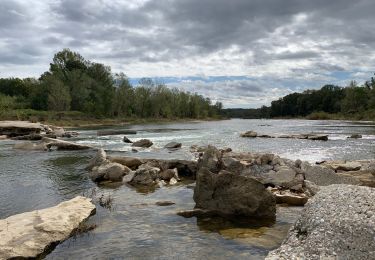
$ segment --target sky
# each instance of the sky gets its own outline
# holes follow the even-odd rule
[[[362,83],[375,73],[375,0],[189,0],[0,0],[0,77],[37,77],[47,70],[54,54],[66,47],[77,52],[89,60],[109,65],[114,73],[124,72],[135,85],[141,77],[151,77],[172,87],[201,94],[223,103],[225,107],[254,108],[269,104],[273,100],[293,92],[319,88],[325,84],[347,85],[351,79]]]

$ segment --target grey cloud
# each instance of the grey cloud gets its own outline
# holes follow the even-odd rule
[[[198,86],[190,86],[190,89],[222,98],[226,102],[264,95],[264,100],[270,100],[271,94],[264,89],[263,83],[282,89],[293,88],[297,85],[303,88],[336,80],[330,76],[333,71],[370,71],[375,69],[375,57],[372,53],[375,47],[374,17],[375,2],[371,0],[313,0],[184,0],[113,1],[105,0],[45,0],[36,2],[32,8],[28,0],[1,0],[0,5],[0,68],[6,67],[16,75],[21,65],[34,64],[31,73],[42,72],[46,69],[55,51],[68,47],[80,52],[85,58],[112,65],[115,72],[124,67],[128,75],[159,76],[151,74],[150,69],[159,68],[154,70],[168,76],[175,76],[179,73],[195,75],[202,74],[212,75],[231,74],[258,77],[260,81],[270,78],[267,82],[232,81],[225,83],[205,84],[197,82]],[[279,80],[288,80],[289,84],[278,85]],[[232,72],[227,67],[239,69]],[[284,92],[280,91],[273,96]]]
[[[293,52],[287,51],[282,53],[274,55],[275,60],[276,59],[303,59],[316,58],[320,57],[320,54],[312,51],[307,51]]]

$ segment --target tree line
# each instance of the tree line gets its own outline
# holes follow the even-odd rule
[[[333,85],[326,85],[318,90],[307,90],[301,93],[293,93],[271,102],[271,106],[268,107],[264,106],[258,109],[224,109],[223,114],[229,117],[250,118],[266,118],[289,117],[308,117],[313,118],[326,117],[331,114],[338,114],[345,118],[351,118],[356,115],[360,119],[368,118],[372,119],[375,115],[375,78],[372,77],[362,85],[352,80],[348,86],[344,87]]]
[[[42,74],[39,79],[31,78],[0,78],[0,111],[20,109],[31,109],[43,111],[79,111],[91,116],[100,117],[177,118],[202,118],[215,117],[219,115],[222,108],[221,102],[212,103],[210,99],[195,93],[186,92],[175,88],[169,88],[164,84],[148,78],[141,79],[138,85],[132,86],[124,73],[113,74],[110,67],[84,59],[81,55],[68,49],[64,49],[54,55],[53,60],[48,71]]]

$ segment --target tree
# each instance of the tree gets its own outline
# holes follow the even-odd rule
[[[57,111],[67,111],[70,109],[70,105],[71,99],[69,89],[62,81],[52,76],[47,77],[43,83],[43,84],[47,84],[48,88],[48,110]]]

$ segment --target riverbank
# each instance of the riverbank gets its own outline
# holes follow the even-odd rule
[[[13,121],[21,121],[40,122],[47,125],[53,125],[63,127],[79,127],[102,126],[111,126],[120,125],[137,124],[160,123],[183,122],[193,122],[221,120],[225,118],[220,117],[190,118],[150,118],[128,117],[118,117],[108,118],[91,116],[79,111],[41,111],[29,109],[20,109],[18,110],[4,111],[0,113],[0,121],[12,120]]]

